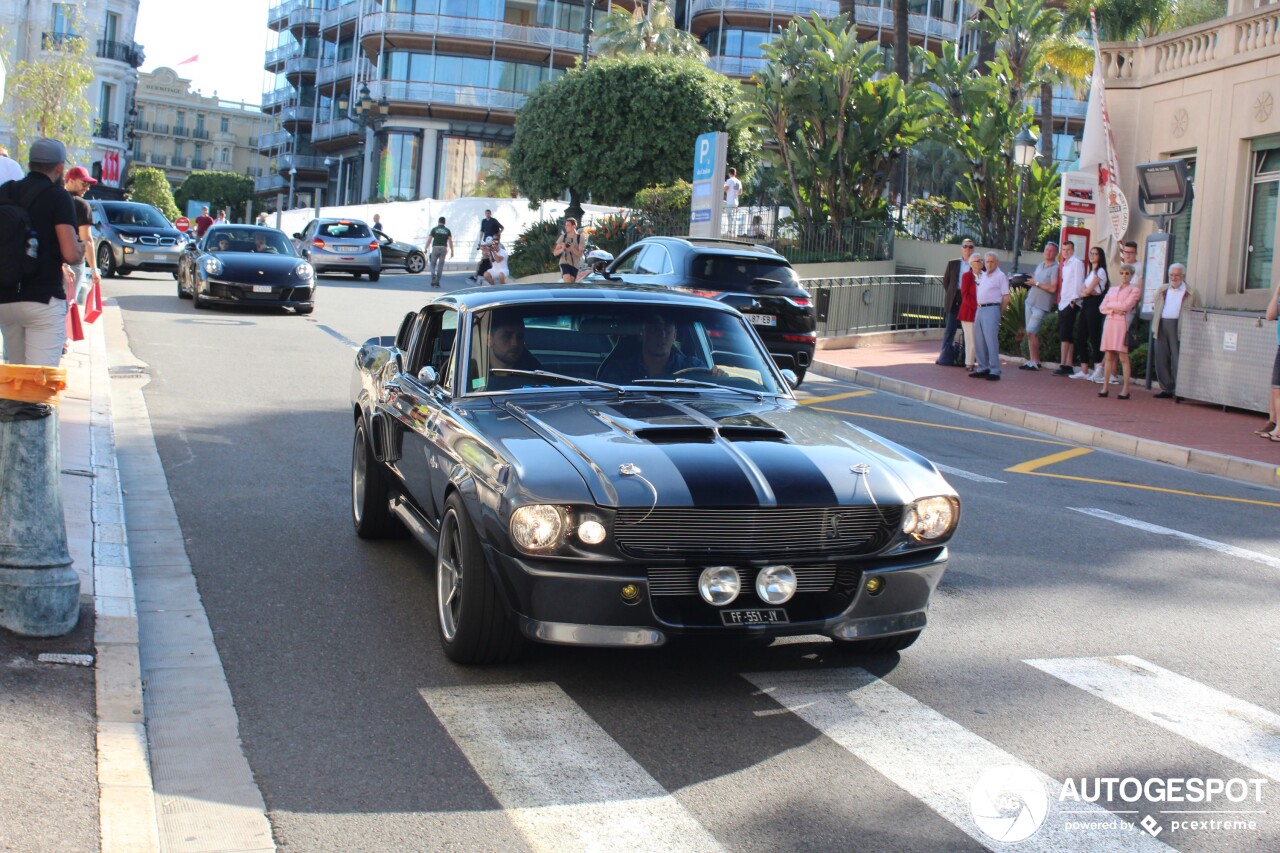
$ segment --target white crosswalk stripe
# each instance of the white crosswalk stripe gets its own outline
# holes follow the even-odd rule
[[[561,853],[569,851],[636,851],[705,853],[722,849],[715,839],[651,776],[579,706],[554,683],[462,687],[421,691],[422,696],[534,850]]]
[[[1262,564],[1274,568],[1280,568],[1280,559],[1275,557],[1195,535],[1095,508],[1087,508],[1071,507],[1073,511],[1149,533],[1176,538],[1212,551]]]
[[[934,464],[941,472],[946,474],[975,482],[987,484],[1005,484],[1005,481],[939,463],[935,459]]]
[[[980,830],[969,805],[975,785],[992,768],[1025,765],[1019,759],[859,667],[805,672],[774,672],[743,675],[763,692],[989,849],[1007,851],[1168,851],[1168,847],[1140,831],[1093,830],[1067,825],[1079,822],[1110,822],[1116,817],[1104,808],[1085,803],[1071,803],[1072,815],[1049,812],[1038,832],[1019,843],[1001,843]],[[1037,771],[1033,771],[1055,801],[1062,784]]]
[[[1280,780],[1280,716],[1274,713],[1187,678],[1132,655],[1098,657],[1025,660],[1028,664],[1218,754],[1276,780]]]

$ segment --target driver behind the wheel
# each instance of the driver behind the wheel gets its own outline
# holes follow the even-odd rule
[[[267,253],[278,254],[278,250],[274,247],[268,244],[266,234],[259,233],[254,235],[254,242],[252,251],[256,253]]]
[[[489,376],[484,390],[494,391],[525,387],[531,378],[517,375],[493,375],[493,369],[500,368],[529,371],[541,370],[542,366],[536,357],[527,349],[525,341],[525,330],[522,317],[510,310],[496,310],[491,313],[488,341]]]
[[[643,378],[673,378],[680,371],[707,367],[700,360],[683,352],[675,345],[678,335],[677,324],[672,317],[655,312],[645,317],[638,341],[621,341],[615,351],[603,363],[597,378],[602,381],[622,385]]]

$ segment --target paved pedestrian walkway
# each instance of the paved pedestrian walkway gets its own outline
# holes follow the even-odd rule
[[[142,721],[136,607],[124,527],[119,486],[103,323],[97,323],[64,361],[69,381],[60,408],[64,508],[70,549],[82,581],[82,624],[68,637],[45,640],[21,639],[0,630],[0,852],[161,850]],[[1263,417],[1189,401],[1176,405],[1135,384],[1130,401],[1096,397],[1101,385],[1017,368],[1017,362],[1007,363],[1000,383],[970,379],[963,369],[935,366],[936,341],[819,351],[814,373],[846,379],[1069,440],[1250,481],[1279,485],[1280,447],[1253,435]],[[41,654],[67,654],[89,666],[41,661]],[[148,531],[149,519],[130,517],[129,526]]]

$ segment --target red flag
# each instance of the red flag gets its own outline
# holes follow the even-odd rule
[[[198,54],[180,62],[176,64],[179,66],[184,65],[189,63],[193,63],[197,61],[199,57]]]

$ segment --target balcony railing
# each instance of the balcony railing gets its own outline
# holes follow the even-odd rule
[[[316,85],[321,86],[341,80],[352,79],[358,74],[363,79],[369,79],[373,77],[376,69],[367,59],[359,58],[353,58],[334,63],[322,63],[317,72]]]
[[[322,155],[305,155],[291,154],[278,158],[277,167],[280,172],[287,172],[291,167],[295,167],[299,170],[320,171],[326,171],[329,167],[324,164],[326,157]]]
[[[690,6],[690,16],[694,17],[705,12],[735,12],[752,11],[765,14],[806,16],[815,11],[824,18],[836,18],[839,14],[839,4],[833,0],[693,0]],[[932,16],[912,14],[908,16],[908,31],[913,35],[955,42],[960,35],[959,23]],[[893,30],[893,10],[889,4],[858,2],[856,8],[856,17],[859,27]]]
[[[285,76],[307,74],[314,75],[318,69],[319,61],[318,57],[312,56],[295,56],[286,60],[284,64],[284,72]]]
[[[349,2],[343,2],[335,8],[326,9],[321,15],[320,24],[322,31],[335,27],[353,20],[359,16],[362,3],[353,0]]]
[[[189,136],[190,130],[184,126],[178,126],[176,125],[171,128],[171,134],[178,137],[185,137]]]
[[[136,44],[105,40],[97,40],[97,57],[120,62],[136,68],[141,66],[142,60]]]
[[[120,140],[120,129],[118,124],[114,122],[104,121],[99,120],[95,122],[93,136],[100,139]]]
[[[284,176],[277,174],[269,174],[254,178],[254,187],[255,193],[261,193],[273,191],[273,190],[280,191],[287,189],[288,185],[288,180]]]
[[[288,19],[288,25],[290,29],[301,28],[318,25],[321,17],[321,10],[312,6],[302,5],[291,10]]]
[[[545,27],[527,26],[486,19],[477,19],[416,13],[394,13],[379,12],[366,15],[363,20],[363,32],[412,33],[453,36],[484,41],[503,41],[550,47],[572,51],[580,51],[582,46],[582,33]]]
[[[707,66],[713,70],[729,76],[735,76],[748,77],[764,68],[768,64],[765,59],[757,57],[713,56],[708,59]]]
[[[1265,58],[1275,58],[1280,40],[1280,6],[1269,4],[1255,10],[1224,18],[1218,18],[1201,25],[1145,40],[1140,43],[1106,43],[1101,46],[1103,70],[1107,85],[1142,85],[1157,77],[1161,80],[1180,79],[1207,71],[1218,70]]]
[[[316,115],[316,111],[314,107],[310,106],[298,106],[292,105],[284,108],[281,114],[281,121],[285,123],[308,122],[314,122]]]
[[[206,128],[198,127],[191,131],[191,137],[196,139],[207,140],[209,139],[209,132]]]
[[[262,100],[262,106],[264,110],[282,105],[293,99],[295,95],[295,91],[290,87],[283,87],[264,92]]]
[[[276,0],[268,10],[268,25],[276,30],[282,28],[286,20],[294,10],[303,6],[309,5],[310,0]]]
[[[409,101],[420,103],[444,104],[489,109],[516,111],[526,102],[526,93],[460,85],[395,81],[372,81],[368,84],[372,99],[377,100],[384,96],[393,101]]]
[[[358,123],[348,118],[341,118],[335,120],[316,122],[313,127],[311,136],[312,142],[322,142],[337,138],[343,138],[349,136],[355,136],[358,132]]]
[[[267,151],[279,148],[289,142],[292,136],[288,131],[282,130],[278,130],[260,136],[258,140],[258,149],[261,151]]]
[[[203,159],[192,158],[190,162],[190,167],[194,170],[202,170],[208,168],[211,162]]]
[[[301,51],[301,46],[296,43],[291,43],[282,45],[268,51],[265,56],[264,66],[269,70],[271,70],[282,64],[287,59],[297,55]]]

